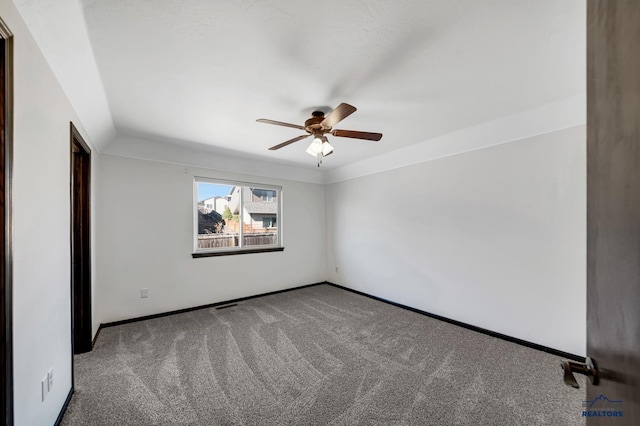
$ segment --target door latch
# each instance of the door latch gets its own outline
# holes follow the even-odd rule
[[[574,376],[573,373],[578,373],[587,376],[593,385],[598,385],[598,370],[593,360],[589,357],[587,357],[584,363],[568,360],[561,360],[561,366],[564,371],[563,379],[565,384],[579,389],[579,385]]]

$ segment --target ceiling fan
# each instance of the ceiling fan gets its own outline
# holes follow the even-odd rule
[[[376,133],[348,130],[332,129],[335,125],[356,111],[355,107],[346,103],[342,103],[325,117],[324,112],[320,111],[316,111],[312,112],[312,117],[305,121],[304,126],[266,119],[258,119],[257,122],[289,127],[306,131],[308,133],[283,142],[268,149],[271,150],[277,150],[288,145],[306,138],[310,136],[314,136],[313,141],[306,151],[309,154],[318,158],[318,168],[322,162],[322,158],[327,156],[333,153],[333,148],[329,143],[325,134],[330,134],[337,137],[343,137],[374,141],[378,141],[384,136],[380,133]]]

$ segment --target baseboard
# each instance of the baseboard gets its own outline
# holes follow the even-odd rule
[[[72,386],[63,405],[59,414],[54,424],[54,426],[58,426],[60,425],[62,421],[69,404],[74,393],[74,387]]]
[[[187,308],[160,313],[112,322],[100,324],[99,330],[103,328],[136,322],[173,315],[203,309],[226,305],[261,297],[287,292],[309,287],[325,284],[328,282],[318,282],[320,283],[309,284],[286,289],[269,292],[235,299]]]
[[[465,323],[408,306],[375,296],[339,285],[329,282],[325,282],[326,284],[382,302],[414,312],[445,322],[497,338],[513,343],[561,357],[581,362],[585,362],[585,357],[573,354],[513,337],[486,329]]]
[[[91,347],[93,350],[93,346],[94,347],[101,330],[102,330],[103,326],[104,328],[103,324],[100,324],[98,330],[97,330],[95,335],[93,338]]]
[[[247,300],[296,290],[319,285],[326,284],[385,303],[442,321],[474,331],[533,349],[542,351],[550,354],[580,362],[585,362],[585,357],[573,354],[496,332],[435,314],[388,300],[326,281],[322,282],[311,284],[270,292],[224,301],[182,309],[128,319],[112,322],[100,324],[98,331],[93,341],[94,344],[102,328],[110,327],[125,324],[157,318],[203,309],[236,303]]]

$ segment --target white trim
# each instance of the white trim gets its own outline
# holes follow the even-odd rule
[[[193,184],[193,200],[194,206],[192,215],[193,221],[192,237],[193,247],[193,253],[197,252],[198,246],[197,248],[198,222],[198,192],[197,188],[198,180],[194,177]]]
[[[265,189],[282,190],[282,186],[278,185],[257,183],[256,182],[242,181],[226,179],[220,179],[195,175],[194,178],[196,182],[202,182],[216,184],[223,184],[235,186],[246,186],[258,189]]]
[[[325,175],[325,184],[334,183],[437,159],[527,138],[585,124],[586,120],[586,93],[567,98],[533,109],[517,113],[495,120],[454,132],[341,167],[328,170]]]
[[[309,169],[288,164],[259,159],[254,156],[236,156],[230,153],[217,153],[213,147],[206,149],[197,149],[189,145],[181,145],[162,140],[154,141],[137,136],[121,135],[108,145],[100,155],[109,155],[226,172],[320,184],[329,184],[386,171],[432,160],[527,138],[585,124],[586,120],[586,92],[528,110],[519,112],[497,119],[388,152],[337,168]]]
[[[320,184],[324,184],[324,173],[316,168],[307,168],[271,161],[267,159],[258,159],[253,156],[244,157],[227,153],[217,153],[214,147],[199,149],[186,145],[182,146],[177,143],[171,143],[160,140],[153,141],[139,137],[121,135],[114,140],[99,154],[131,158],[190,167],[194,167],[225,172],[250,175],[255,176]]]
[[[244,186],[239,184],[239,192],[238,217],[239,221],[238,238],[238,249],[244,248],[243,244],[244,234],[244,208],[243,204],[244,200]],[[217,250],[212,250],[215,251]]]

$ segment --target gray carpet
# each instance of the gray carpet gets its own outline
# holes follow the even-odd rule
[[[580,415],[585,385],[577,391],[562,384],[558,357],[461,328],[328,285],[320,285],[241,302],[238,306],[220,310],[211,308],[103,329],[92,352],[75,357],[75,393],[63,419],[62,425],[536,425],[584,425]]]

